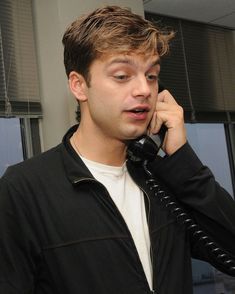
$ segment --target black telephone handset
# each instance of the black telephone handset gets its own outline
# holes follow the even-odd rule
[[[152,160],[156,157],[158,153],[162,146],[166,132],[167,132],[167,127],[163,124],[158,133],[152,136],[144,135],[141,137],[137,139],[131,140],[128,142],[128,147],[127,152],[128,158],[129,158],[133,161]],[[158,93],[162,92],[165,89],[162,83],[159,83]]]
[[[158,134],[154,136],[154,140],[148,136],[143,136],[135,140],[131,140],[128,145],[127,152],[128,159],[142,164],[147,176],[146,184],[153,193],[154,195],[165,208],[169,210],[171,214],[175,217],[178,223],[183,226],[189,233],[194,242],[202,242],[206,249],[208,254],[211,258],[215,267],[217,266],[223,270],[227,274],[235,277],[235,262],[234,257],[230,256],[230,254],[222,248],[209,236],[202,229],[185,209],[175,198],[172,194],[166,192],[162,186],[152,173],[148,166],[148,162],[152,162],[156,157],[162,145],[167,128],[163,125]],[[158,90],[162,90],[164,89],[161,85]]]

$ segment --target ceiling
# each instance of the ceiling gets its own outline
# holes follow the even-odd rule
[[[148,12],[160,14],[173,17],[213,24],[226,27],[231,28],[235,30],[235,0],[143,0],[144,4],[144,9]]]

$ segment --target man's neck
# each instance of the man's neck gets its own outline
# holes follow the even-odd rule
[[[122,166],[125,161],[126,157],[126,147],[124,143],[115,139],[107,139],[107,137],[103,138],[102,136],[98,136],[96,135],[92,136],[88,131],[84,132],[82,128],[79,127],[73,135],[70,140],[73,147],[78,154],[90,160],[104,164],[112,166]]]

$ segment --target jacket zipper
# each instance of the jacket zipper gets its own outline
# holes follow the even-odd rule
[[[152,288],[153,288],[150,293],[156,293],[154,289],[154,284],[155,286],[154,279],[154,274],[153,276],[154,269],[154,265],[153,260],[154,260],[153,256],[152,243],[152,238],[150,232],[150,217],[151,205],[149,196],[145,190],[143,189],[138,185],[138,187],[142,190],[143,194],[147,197],[148,204],[147,219],[148,226],[149,230],[150,246],[150,256],[152,267]]]
[[[133,248],[134,248],[137,255],[138,259],[143,271],[146,282],[147,285],[149,289],[149,293],[153,294],[157,294],[156,293],[155,291],[150,289],[147,279],[146,275],[145,275],[144,271],[139,255],[132,236],[128,227],[121,213],[116,205],[113,200],[105,186],[94,178],[84,177],[85,178],[81,178],[73,180],[73,184],[78,184],[82,182],[86,182],[92,181],[103,187],[105,191],[116,210],[117,211],[120,218],[125,225],[127,231],[132,242]],[[138,185],[137,185],[142,191],[144,195],[146,195],[148,202],[148,213],[147,217],[148,227],[150,227],[150,200],[148,195],[145,190],[144,190]],[[150,257],[152,265],[152,272],[153,274],[153,260],[152,243],[151,236],[149,232],[150,242]],[[154,276],[152,273],[152,278],[152,280]],[[153,283],[152,287],[154,285],[154,281]]]

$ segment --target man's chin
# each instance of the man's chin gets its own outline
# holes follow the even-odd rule
[[[147,134],[147,132],[145,131],[141,131],[143,132],[135,132],[128,135],[124,138],[124,141],[134,140],[139,138]]]
[[[120,130],[120,134],[123,140],[133,140],[138,138],[146,134],[147,134],[147,126],[143,125],[141,126],[140,124],[139,126],[135,125],[127,125],[121,129]]]

